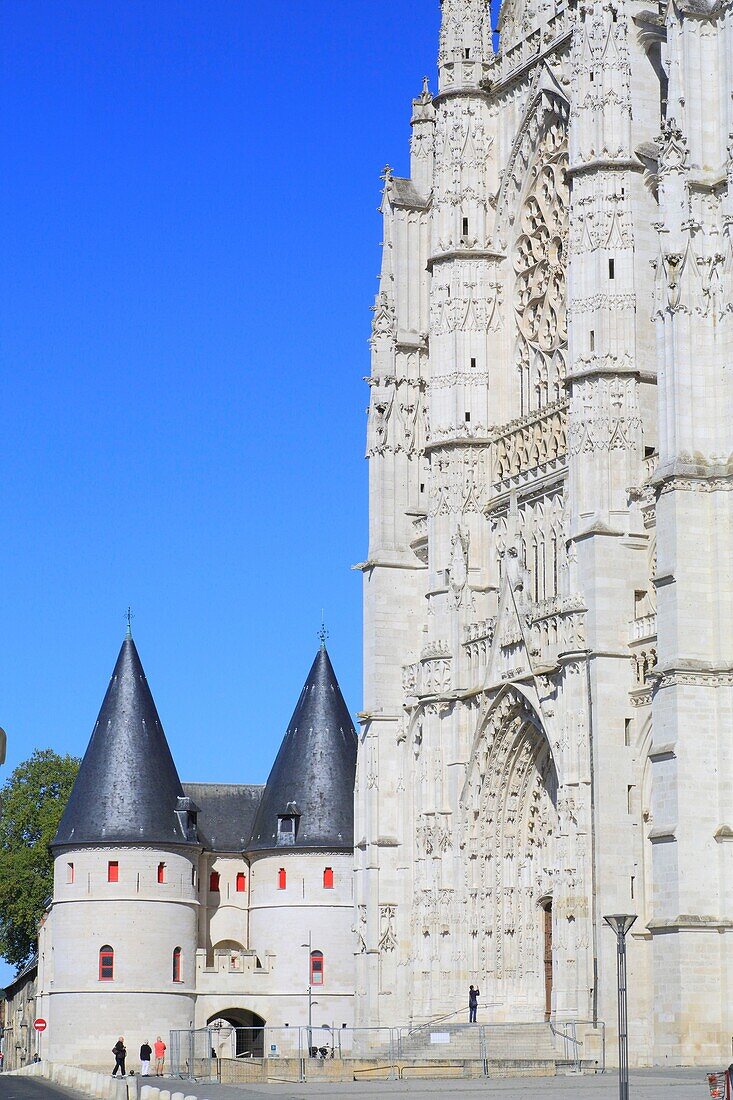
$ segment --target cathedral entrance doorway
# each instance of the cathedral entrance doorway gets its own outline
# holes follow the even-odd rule
[[[549,742],[539,717],[526,699],[513,689],[507,689],[490,712],[474,744],[473,756],[463,796],[466,813],[468,865],[467,948],[470,968],[497,1007],[498,1018],[506,1020],[547,1020],[551,1014],[553,975],[553,888],[557,878],[558,778]]]
[[[545,1010],[545,1019],[549,1021],[552,1011],[553,960],[552,925],[552,901],[548,900],[542,907],[543,924],[544,964]]]

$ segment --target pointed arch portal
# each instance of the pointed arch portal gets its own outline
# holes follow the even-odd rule
[[[553,888],[557,864],[558,776],[549,742],[538,715],[520,692],[510,689],[501,694],[483,724],[477,738],[463,794],[469,857],[468,953],[469,969],[485,983],[488,999],[530,1019],[548,1018],[552,1010],[553,952]]]

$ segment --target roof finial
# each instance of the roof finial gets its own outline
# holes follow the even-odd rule
[[[126,636],[128,638],[132,638],[131,625],[131,621],[134,616],[129,605],[126,614],[127,625]]]
[[[326,645],[326,641],[329,635],[327,628],[325,626],[323,608],[321,614],[321,626],[318,635],[321,645],[321,649],[325,649]]]

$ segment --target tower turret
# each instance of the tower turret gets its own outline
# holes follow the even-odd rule
[[[439,91],[444,92],[458,86],[476,86],[488,74],[487,66],[493,54],[490,8],[487,0],[441,0],[442,11],[438,58],[439,72]]]
[[[306,983],[318,989],[318,1022],[350,1024],[353,1018],[354,973],[353,894],[353,801],[357,745],[356,734],[324,644],[314,660],[269,777],[256,816],[248,852],[251,869],[250,918],[250,944],[260,958],[277,953],[278,992],[276,1020],[269,1011],[268,1024],[303,1021],[303,990]],[[287,952],[277,945],[290,945]]]
[[[194,1019],[198,860],[201,849],[196,830],[196,806],[184,794],[135,645],[128,632],[121,649],[69,802],[52,845],[55,858],[53,902],[39,940],[43,979],[39,1002],[49,1026],[42,1057],[63,1062],[71,1049],[78,1064],[92,1068],[108,1067],[110,1043],[123,1033],[131,1054],[146,1038],[191,1026]]]

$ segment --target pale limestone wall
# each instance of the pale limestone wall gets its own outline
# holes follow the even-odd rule
[[[733,687],[733,510],[730,505],[733,323],[731,16],[727,9],[670,8],[666,25],[633,0],[566,7],[504,0],[499,53],[493,56],[478,0],[443,0],[438,93],[414,100],[410,182],[384,175],[384,256],[373,329],[367,452],[370,463],[370,546],[364,569],[365,699],[356,792],[357,1021],[373,1025],[425,1019],[463,1007],[469,980],[478,981],[489,1020],[603,1018],[614,1048],[616,1007],[615,938],[601,918],[617,910],[640,914],[628,943],[632,1061],[724,1059],[732,1020],[724,998],[729,964]],[[542,907],[552,902],[552,993],[545,1005]],[[417,402],[405,335],[415,329],[415,304],[428,301],[419,319]],[[427,264],[417,263],[411,234],[430,243]],[[409,431],[406,409],[416,409],[420,432]]]
[[[40,1002],[49,1026],[43,1038],[43,1056],[57,1062],[72,1059],[81,1066],[107,1068],[111,1049],[119,1035],[124,1035],[134,1066],[143,1039],[191,1026],[194,1018],[196,933],[198,901],[192,879],[196,853],[131,847],[99,848],[62,852],[55,860],[54,902],[41,943],[44,964]],[[99,980],[99,949],[108,944],[115,950],[114,981]],[[182,982],[173,982],[173,950],[182,947]],[[119,862],[119,882],[107,882],[107,869],[110,858]],[[166,863],[166,883],[157,883],[158,863]],[[68,863],[74,863],[74,883],[68,882]]]

